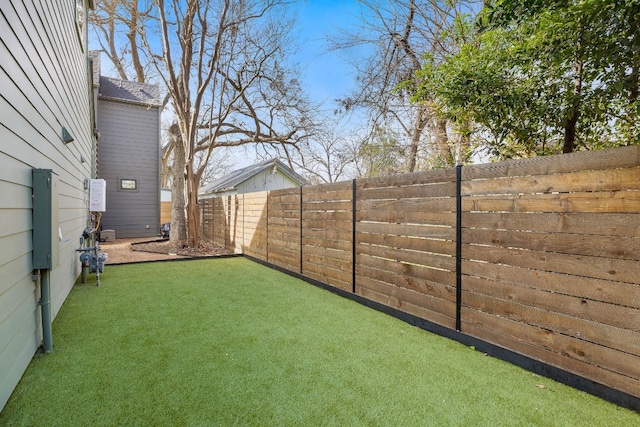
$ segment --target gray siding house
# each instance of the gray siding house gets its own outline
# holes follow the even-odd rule
[[[264,162],[236,170],[199,189],[199,198],[208,198],[229,195],[298,187],[309,184],[307,180],[295,172],[284,163],[278,159],[272,159]]]
[[[51,294],[51,316],[55,318],[80,273],[80,265],[76,251],[83,229],[87,226],[89,196],[86,184],[93,174],[94,141],[91,93],[91,62],[87,57],[86,9],[93,6],[93,0],[2,0],[0,7],[0,411],[4,406],[42,341],[41,309],[38,304],[41,283],[34,274],[33,248],[39,244],[33,233],[33,169],[51,169],[56,179],[55,193],[58,204],[51,211],[56,220],[52,222],[51,231],[57,237],[52,256],[58,261],[49,271]]]
[[[97,157],[98,161],[97,177],[106,180],[106,210],[101,219],[102,228],[115,230],[116,238],[143,237],[157,237],[160,231],[160,124],[161,105],[158,86],[100,76],[97,97],[97,124],[100,134]]]

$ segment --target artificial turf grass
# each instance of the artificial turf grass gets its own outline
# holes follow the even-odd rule
[[[54,323],[54,353],[36,356],[0,417],[1,425],[468,425],[632,425],[640,423],[640,415],[482,354],[460,344],[429,333],[278,272],[241,258],[106,267],[99,289],[91,283],[75,287]]]

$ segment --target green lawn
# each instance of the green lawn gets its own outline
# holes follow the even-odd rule
[[[106,267],[101,287],[77,284],[54,323],[54,351],[48,355],[37,355],[0,416],[0,425],[19,426],[190,426],[194,425],[325,426],[375,425],[388,426],[498,426],[551,425],[574,426],[640,426],[640,415],[480,353],[451,340],[447,340],[243,258],[230,258]]]

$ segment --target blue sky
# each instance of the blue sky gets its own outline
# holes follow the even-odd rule
[[[356,25],[360,14],[360,6],[357,0],[299,0],[293,9],[297,11],[299,38],[299,53],[295,59],[303,69],[303,80],[308,93],[314,101],[330,104],[335,98],[345,95],[351,87],[353,82],[351,69],[340,56],[339,52],[327,52],[327,45],[326,36],[337,32],[339,28],[347,29]]]
[[[330,114],[336,107],[335,99],[347,95],[353,86],[353,71],[341,56],[346,52],[328,52],[326,37],[332,34],[336,35],[340,29],[354,30],[359,21],[361,6],[357,0],[298,0],[289,7],[297,19],[297,27],[292,29],[293,35],[297,35],[297,54],[292,60],[301,68],[303,87],[313,103],[323,103],[323,110]],[[248,146],[238,150],[241,154],[231,162],[236,163],[239,167],[256,162],[251,153],[254,149]],[[116,76],[117,74],[107,59],[103,56],[102,67],[102,74]],[[98,48],[94,33],[90,30],[90,47]],[[349,52],[349,59],[353,59],[353,52]]]

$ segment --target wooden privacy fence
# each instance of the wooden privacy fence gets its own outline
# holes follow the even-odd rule
[[[411,174],[202,200],[204,236],[233,250],[326,284],[550,365],[638,399],[640,392],[640,146],[453,168]]]

